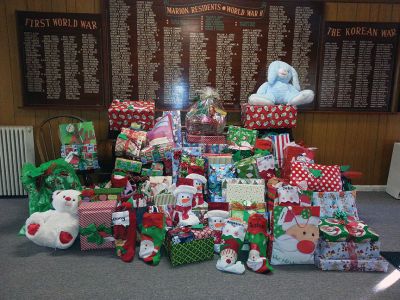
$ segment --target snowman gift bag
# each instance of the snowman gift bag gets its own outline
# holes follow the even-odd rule
[[[314,264],[314,254],[319,236],[318,226],[320,219],[320,207],[312,207],[290,206],[286,207],[280,206],[275,206],[273,212],[273,234],[274,240],[272,245],[271,262],[272,265],[294,264]]]

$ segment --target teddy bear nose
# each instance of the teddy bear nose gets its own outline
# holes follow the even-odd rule
[[[72,199],[69,197],[65,197],[66,202],[67,201],[70,201]]]

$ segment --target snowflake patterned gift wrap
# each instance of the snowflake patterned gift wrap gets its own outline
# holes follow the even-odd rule
[[[81,250],[100,249],[115,248],[114,239],[112,236],[111,222],[112,224],[112,214],[115,210],[117,202],[116,200],[108,200],[110,201],[86,202],[81,202],[78,209],[80,232],[80,236]]]
[[[320,239],[317,246],[315,254],[316,255],[325,257],[325,259],[335,260],[348,259],[365,259],[380,258],[380,241],[360,243],[356,243],[352,241],[346,242],[328,242],[322,239]]]
[[[347,259],[336,260],[334,259],[328,259],[323,256],[315,256],[315,265],[320,269],[326,271],[347,271],[370,272],[387,272],[389,264],[383,257],[368,259],[353,260]]]
[[[214,238],[210,238],[200,239],[189,242],[184,243],[174,244],[171,239],[167,238],[165,240],[164,245],[171,262],[172,266],[176,266],[193,263],[209,260],[212,260],[214,257]]]
[[[312,206],[320,206],[321,210],[321,218],[334,217],[337,211],[341,211],[345,212],[348,216],[352,216],[358,219],[358,211],[356,205],[356,190],[351,191],[329,192],[313,192],[312,197]]]
[[[266,106],[243,104],[242,107],[242,122],[244,127],[250,129],[268,129],[291,128],[296,127],[297,121],[297,111],[295,107],[288,105],[276,105]]]
[[[108,111],[110,130],[121,131],[122,128],[127,128],[133,123],[137,123],[141,124],[143,130],[149,130],[153,128],[154,124],[155,107],[155,103],[151,101],[140,101],[120,100],[116,99],[112,101]]]

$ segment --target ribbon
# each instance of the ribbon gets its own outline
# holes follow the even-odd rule
[[[111,228],[106,227],[103,223],[98,226],[96,226],[93,222],[86,227],[80,227],[79,231],[82,236],[87,236],[87,241],[91,243],[95,243],[98,245],[100,245],[104,243],[104,236],[107,235],[111,235]]]
[[[353,241],[349,241],[348,243],[347,241],[347,250],[349,255],[350,263],[350,270],[355,271],[358,269],[358,259],[355,249],[356,251],[356,246],[354,242]]]

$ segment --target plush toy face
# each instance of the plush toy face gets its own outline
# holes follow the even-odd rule
[[[223,228],[223,235],[231,235],[235,238],[244,239],[245,234],[246,230],[244,226],[235,226],[233,225],[229,222],[227,222]]]
[[[194,185],[197,190],[198,193],[201,193],[203,188],[203,184],[198,180],[194,180]]]
[[[222,231],[223,228],[225,224],[226,219],[222,217],[210,217],[208,218],[209,226],[212,230]]]
[[[302,228],[298,226],[293,226],[286,230],[286,234],[292,237],[299,242],[297,244],[297,249],[302,253],[308,254],[313,252],[315,248],[315,244],[319,237],[319,231],[317,226],[307,224],[303,227]]]
[[[225,249],[221,251],[221,257],[224,264],[228,265],[232,265],[236,262],[237,258],[237,256],[236,252],[231,249]]]
[[[279,203],[288,203],[286,202],[293,203],[299,203],[300,201],[299,196],[297,191],[294,187],[290,186],[285,186],[278,189]]]
[[[61,190],[63,191],[58,190],[53,193],[53,197],[52,204],[55,210],[59,212],[67,212],[72,214],[76,214],[78,209],[78,205],[80,198],[80,192],[75,190]]]
[[[182,192],[180,193],[178,193],[176,197],[176,205],[182,206],[184,207],[191,206],[192,204],[192,202],[193,194]]]
[[[256,250],[250,250],[249,253],[248,260],[256,262],[257,261],[260,259],[260,252]]]

